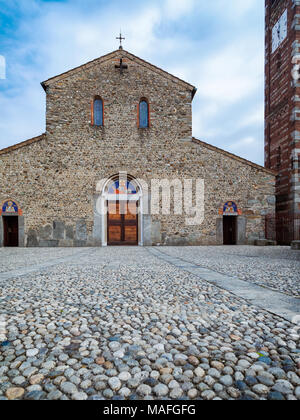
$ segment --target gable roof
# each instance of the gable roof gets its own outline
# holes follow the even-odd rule
[[[43,133],[42,135],[32,138],[22,142],[16,144],[5,148],[4,149],[0,149],[0,155],[8,154],[9,153],[13,151],[37,142],[42,140],[46,138],[46,133]]]
[[[175,76],[160,68],[132,54],[127,51],[122,49],[118,49],[106,55],[100,57],[87,63],[72,69],[59,75],[53,77],[41,83],[42,87],[46,90],[46,87],[55,82],[66,78],[83,70],[99,64],[105,63],[115,57],[118,58],[126,58],[130,60],[134,61],[143,66],[170,80],[173,80],[174,82],[184,86],[192,92],[192,99],[195,95],[197,90],[196,87]]]
[[[277,172],[266,168],[253,162],[246,159],[233,154],[229,152],[212,145],[205,142],[201,140],[194,138],[192,138],[192,142],[200,145],[215,152],[217,152],[237,161],[241,162],[242,164],[246,164],[253,167],[257,169],[268,173],[274,176],[278,175]]]
[[[198,144],[211,150],[222,154],[232,159],[234,159],[242,163],[242,164],[246,164],[255,168],[259,170],[267,172],[269,174],[276,176],[277,172],[273,171],[255,163],[248,160],[240,157],[233,154],[203,141],[195,138],[191,138],[193,143]],[[46,138],[46,133],[43,133],[42,135],[35,137],[0,150],[0,156],[21,148],[40,141]]]

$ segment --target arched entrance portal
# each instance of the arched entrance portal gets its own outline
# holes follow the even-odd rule
[[[237,217],[235,216],[223,216],[223,244],[226,245],[236,245],[237,243]]]
[[[22,211],[19,206],[17,202],[9,199],[2,203],[0,210],[0,246],[9,247],[13,247],[24,246],[24,219]]]
[[[137,181],[132,177],[126,174],[120,174],[111,178],[104,187],[102,195],[103,201],[106,211],[106,217],[104,218],[103,235],[103,243],[110,246],[131,245],[141,245],[143,241],[142,233],[142,191]]]
[[[223,207],[223,245],[237,245],[238,241],[238,217],[240,213],[235,202],[229,201]]]
[[[18,247],[19,245],[18,230],[19,232],[18,221],[18,216],[3,216],[3,225],[4,237],[3,246],[6,247]]]

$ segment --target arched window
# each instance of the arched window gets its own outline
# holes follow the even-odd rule
[[[103,126],[104,124],[104,116],[103,118],[104,112],[103,105],[103,101],[99,96],[95,97],[93,102],[92,117],[92,124],[95,126]]]
[[[138,189],[136,185],[131,181],[126,179],[117,179],[110,184],[108,188],[108,193],[111,194],[120,195],[125,194],[130,195],[134,195],[138,193],[137,189]]]
[[[139,127],[142,128],[148,128],[149,126],[149,104],[147,100],[146,99],[142,99],[139,104]]]

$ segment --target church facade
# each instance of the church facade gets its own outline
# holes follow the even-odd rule
[[[265,238],[265,217],[275,215],[275,172],[196,139],[192,135],[192,102],[196,91],[195,87],[122,49],[107,55],[41,83],[46,93],[46,132],[40,136],[15,145],[0,151],[0,246],[29,246],[54,247],[125,245],[197,245],[252,244],[257,240]],[[187,214],[176,211],[178,203],[185,194],[187,185],[194,188],[188,181],[202,180],[203,204],[203,220],[199,223],[187,223]],[[153,180],[168,181],[171,186],[184,185],[182,194],[175,194],[175,188],[170,188],[170,213],[163,210],[164,196],[159,199],[159,211],[154,212],[151,204],[154,194],[151,188]]]

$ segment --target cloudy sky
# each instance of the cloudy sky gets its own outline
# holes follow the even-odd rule
[[[119,44],[115,39],[121,28],[126,38],[125,49],[198,87],[198,91],[193,103],[193,136],[263,165],[264,89],[264,1],[257,0],[99,0],[0,0],[0,149],[45,132],[45,94],[39,82],[117,49]],[[6,64],[4,80],[3,56]]]

